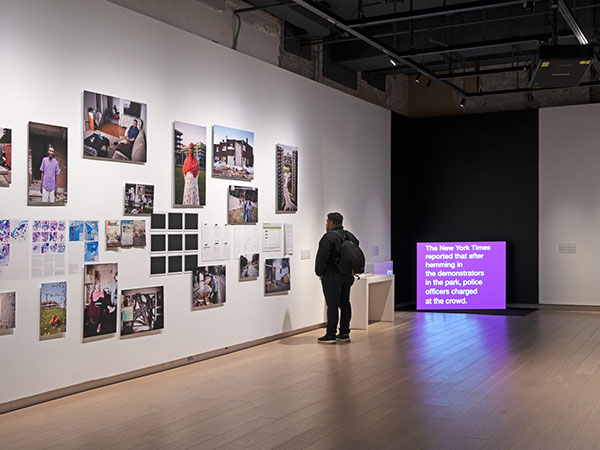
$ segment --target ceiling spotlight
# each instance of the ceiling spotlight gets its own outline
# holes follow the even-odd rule
[[[394,67],[398,65],[397,64],[396,60],[395,60],[391,57],[389,57],[389,60],[390,62]]]
[[[428,81],[426,85],[427,88],[430,88],[432,84],[432,79],[430,79],[432,78],[428,79]]]
[[[417,83],[420,83],[420,79],[422,74],[420,73],[419,72],[416,76],[414,81]]]
[[[464,108],[465,106],[465,102],[466,102],[465,98],[462,98],[462,99],[459,104],[459,107]]]

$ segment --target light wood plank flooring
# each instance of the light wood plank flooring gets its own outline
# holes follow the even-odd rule
[[[397,312],[395,323],[373,323],[367,331],[352,331],[352,344],[318,345],[315,340],[323,331],[310,332],[188,366],[56,400],[0,416],[0,448],[15,450],[137,449],[311,449],[402,449],[463,450],[520,449],[535,450],[600,449],[600,313],[541,310],[526,316],[506,316]]]

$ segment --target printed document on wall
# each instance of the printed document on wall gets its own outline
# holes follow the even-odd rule
[[[282,232],[282,223],[263,223],[263,252],[277,252],[282,250],[283,233]]]
[[[260,243],[261,235],[259,226],[236,226],[234,236],[235,234],[234,256],[235,258],[245,254],[254,254],[260,252]]]
[[[291,223],[284,223],[284,254],[287,255],[293,255],[293,224]]]
[[[230,259],[232,240],[232,231],[231,226],[222,224],[206,223],[202,223],[202,260],[207,261],[226,260]]]

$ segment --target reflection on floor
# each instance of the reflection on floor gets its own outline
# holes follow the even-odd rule
[[[373,323],[367,331],[352,331],[352,343],[325,346],[315,343],[322,329],[162,373],[68,397],[0,416],[1,447],[13,449],[107,449],[284,449],[541,449],[598,448],[600,401],[600,313],[541,310],[526,316],[507,316],[398,312],[395,323]]]

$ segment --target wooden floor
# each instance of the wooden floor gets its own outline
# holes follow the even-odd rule
[[[541,310],[526,316],[504,316],[398,312],[395,323],[373,323],[367,331],[353,331],[351,344],[319,345],[314,340],[323,333],[322,329],[166,372],[64,398],[0,416],[0,449],[262,449],[458,449],[463,450],[486,449],[600,449],[600,313]]]

